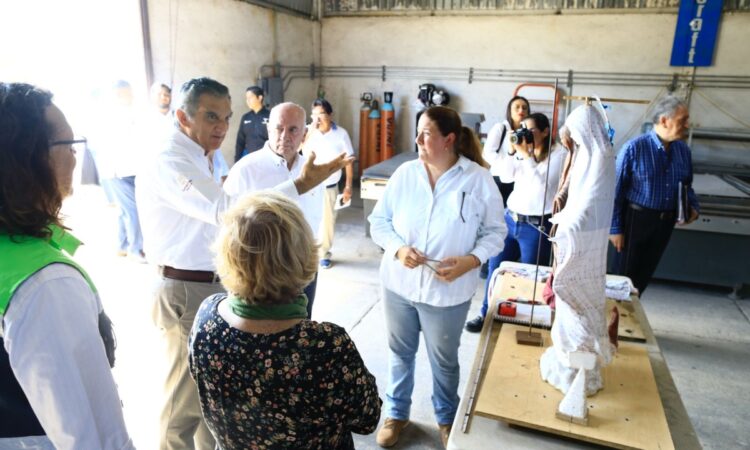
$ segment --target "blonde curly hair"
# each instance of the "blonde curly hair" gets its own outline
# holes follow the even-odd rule
[[[217,271],[226,290],[252,304],[288,303],[294,300],[313,279],[317,270],[317,246],[311,230],[300,209],[294,202],[277,192],[268,190],[258,192],[242,197],[224,216],[218,239],[214,245]]]

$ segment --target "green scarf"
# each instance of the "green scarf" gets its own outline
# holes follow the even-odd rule
[[[233,295],[228,297],[229,305],[233,313],[240,317],[248,319],[265,320],[281,320],[302,318],[307,319],[307,308],[308,300],[305,294],[301,293],[292,303],[284,304],[249,304],[244,300]]]

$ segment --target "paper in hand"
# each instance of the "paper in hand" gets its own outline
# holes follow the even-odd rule
[[[343,198],[343,194],[339,194],[336,198],[335,203],[334,210],[339,210],[350,206],[351,204],[351,198],[346,202],[344,202]]]

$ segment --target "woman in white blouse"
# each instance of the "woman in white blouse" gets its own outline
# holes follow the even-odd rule
[[[73,174],[76,161],[74,145],[85,143],[84,139],[76,139],[64,114],[52,101],[52,94],[28,84],[0,82],[0,226],[0,449],[77,450],[81,449],[130,450],[134,448],[125,426],[122,405],[110,367],[114,364],[114,342],[109,320],[104,313],[102,303],[93,281],[72,257],[81,242],[64,227],[60,211],[64,198],[73,194]]]
[[[504,219],[508,228],[502,252],[498,255],[490,258],[487,282],[487,288],[491,284],[491,273],[504,261],[518,261],[530,264],[538,263],[545,265],[549,264],[551,244],[545,234],[549,232],[551,226],[549,220],[552,214],[553,200],[559,181],[566,152],[558,146],[549,147],[550,124],[547,116],[541,113],[533,113],[521,122],[533,134],[533,142],[520,142],[512,144],[513,158],[510,168],[515,182],[514,190],[509,197]],[[488,307],[488,294],[486,291],[480,315],[465,324],[468,332],[480,332]]]
[[[512,148],[510,142],[510,137],[513,131],[521,127],[521,121],[530,114],[530,106],[528,100],[521,96],[515,96],[507,103],[505,120],[494,125],[489,132],[483,148],[483,157],[490,165],[490,171],[494,178],[495,182],[500,190],[503,201],[503,206],[507,204],[508,198],[514,187],[514,183],[512,165],[513,165]]]
[[[459,367],[457,353],[464,321],[479,278],[479,268],[482,262],[501,249],[505,231],[501,210],[490,206],[501,204],[500,195],[482,158],[479,143],[471,130],[463,126],[457,113],[447,107],[430,107],[419,118],[417,141],[419,159],[402,164],[389,180],[382,198],[369,218],[373,240],[385,250],[380,270],[389,345],[389,374],[385,410],[387,419],[377,435],[377,444],[386,447],[396,444],[402,429],[408,424],[414,380],[414,362],[419,343],[419,331],[423,332],[433,376],[433,405],[442,441],[446,443],[458,404]]]

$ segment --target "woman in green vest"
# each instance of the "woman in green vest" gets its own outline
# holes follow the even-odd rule
[[[59,214],[63,199],[72,193],[72,174],[76,163],[73,145],[77,142],[63,113],[51,102],[52,94],[27,84],[0,82],[0,448],[85,449],[131,449],[133,445],[124,424],[121,403],[110,368],[114,361],[111,331],[95,288],[85,271],[70,258],[80,242],[63,227]]]

